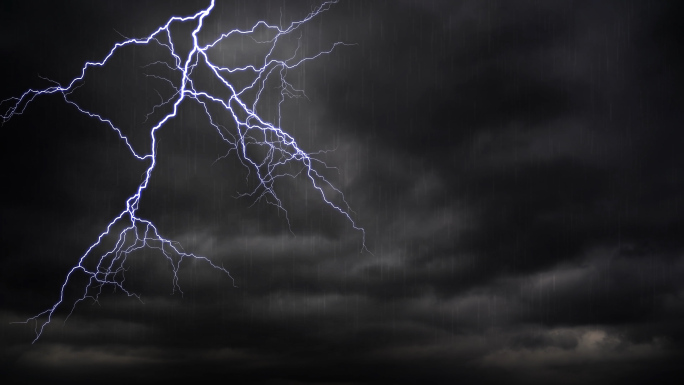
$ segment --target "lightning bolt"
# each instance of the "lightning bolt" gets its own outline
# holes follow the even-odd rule
[[[338,42],[312,56],[299,54],[299,44],[290,57],[280,58],[275,54],[278,43],[306,23],[331,7],[339,0],[327,1],[316,7],[304,18],[285,26],[259,21],[247,30],[234,29],[221,34],[215,41],[201,42],[198,36],[215,5],[215,0],[211,0],[208,7],[191,16],[171,18],[162,26],[145,38],[131,38],[115,44],[100,62],[86,62],[78,75],[65,86],[54,81],[52,86],[39,90],[29,89],[20,96],[3,100],[0,105],[6,108],[1,116],[3,124],[26,111],[28,105],[38,97],[59,94],[69,106],[113,129],[133,157],[148,164],[141,182],[134,193],[125,201],[125,207],[80,257],[77,264],[70,269],[63,282],[58,300],[49,308],[19,323],[35,322],[35,344],[59,307],[65,306],[65,289],[78,271],[89,277],[80,297],[72,303],[68,318],[79,303],[88,299],[97,301],[104,286],[112,286],[129,296],[140,299],[140,295],[125,289],[125,262],[132,252],[145,248],[158,250],[173,268],[173,290],[182,293],[178,280],[178,272],[182,262],[189,259],[199,260],[224,273],[234,281],[228,270],[203,256],[186,252],[178,242],[165,238],[151,221],[137,215],[141,198],[151,179],[157,162],[157,132],[178,115],[179,106],[185,101],[195,101],[202,107],[211,125],[230,149],[221,159],[233,152],[250,173],[256,176],[257,188],[238,196],[249,196],[272,205],[284,213],[289,227],[287,211],[274,191],[274,182],[284,177],[306,176],[325,203],[345,217],[354,229],[360,231],[363,237],[362,249],[366,250],[364,229],[357,225],[352,217],[352,211],[343,194],[317,170],[328,165],[301,149],[293,137],[281,128],[280,108],[286,98],[305,96],[303,91],[295,88],[286,79],[287,71],[327,53],[346,43]],[[108,118],[83,108],[69,97],[83,83],[90,68],[104,67],[118,50],[131,45],[157,45],[170,53],[167,59],[154,62],[148,66],[163,66],[180,76],[180,82],[176,83],[164,77],[151,75],[171,84],[175,91],[172,96],[154,107],[148,118],[160,107],[170,107],[171,111],[156,122],[149,131],[151,142],[148,150],[143,153],[137,151],[123,131]],[[210,61],[210,52],[224,40],[239,35],[251,37],[257,44],[266,44],[269,49],[261,63],[239,67],[225,67]],[[279,82],[280,98],[277,106],[277,122],[270,122],[258,114],[259,101],[268,80],[275,77]],[[222,98],[196,86],[196,74],[200,68],[213,75],[213,80],[223,85],[229,96]],[[192,46],[184,56],[177,47],[178,43],[171,31],[172,26],[185,23],[197,23],[189,36]],[[212,116],[210,106],[226,111],[236,127],[234,132],[229,131]],[[266,150],[262,160],[248,155],[247,147],[255,144]],[[108,236],[116,239],[115,246],[100,255],[96,250]],[[252,79],[242,88],[231,83],[230,78],[234,73]],[[264,40],[253,38],[257,30],[268,32],[271,37]],[[118,234],[114,229],[124,227]],[[96,261],[94,268],[86,267]]]

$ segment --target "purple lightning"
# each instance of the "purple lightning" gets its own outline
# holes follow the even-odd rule
[[[113,286],[128,295],[140,299],[139,295],[124,288],[124,265],[130,253],[143,248],[156,249],[167,259],[173,270],[173,291],[181,291],[178,280],[178,271],[183,260],[190,258],[203,261],[232,278],[225,268],[202,256],[185,252],[178,242],[163,237],[152,222],[136,215],[142,195],[149,183],[157,162],[157,131],[177,116],[178,108],[184,100],[191,99],[199,103],[222,140],[230,146],[230,151],[217,161],[234,151],[240,162],[258,178],[258,186],[250,192],[239,195],[255,197],[255,201],[263,200],[283,212],[289,225],[287,213],[274,189],[274,184],[279,178],[305,175],[325,203],[347,218],[353,228],[362,233],[365,251],[365,231],[355,223],[351,215],[352,211],[341,192],[320,174],[315,167],[327,167],[323,162],[300,148],[294,138],[280,127],[280,109],[285,98],[304,96],[303,91],[295,88],[286,81],[287,70],[332,51],[336,47],[345,43],[337,42],[313,56],[298,56],[299,46],[287,59],[277,59],[274,52],[279,41],[321,13],[326,11],[339,0],[327,1],[315,8],[304,18],[285,27],[272,25],[260,20],[250,29],[243,30],[235,29],[222,34],[215,41],[200,43],[198,35],[215,5],[215,0],[211,0],[210,6],[191,16],[171,18],[161,27],[145,38],[131,39],[115,44],[102,61],[85,63],[78,76],[65,87],[59,84],[40,90],[29,89],[20,96],[3,100],[0,105],[10,105],[1,115],[3,123],[25,112],[28,105],[36,98],[43,95],[60,94],[66,103],[76,108],[79,112],[97,120],[114,130],[137,160],[149,163],[142,181],[133,195],[127,199],[125,207],[80,257],[78,263],[69,270],[61,287],[59,299],[53,306],[19,323],[35,322],[35,338],[33,342],[37,341],[59,307],[65,305],[65,290],[75,272],[80,271],[89,277],[81,297],[71,304],[70,316],[78,303],[87,299],[97,301],[104,286]],[[149,131],[151,144],[147,153],[137,152],[123,131],[107,118],[83,108],[69,98],[71,93],[81,86],[90,67],[103,67],[119,49],[125,46],[155,44],[167,50],[171,56],[165,61],[159,61],[149,64],[164,66],[180,75],[180,84],[174,84],[170,79],[154,76],[171,84],[175,90],[172,97],[155,106],[149,117],[156,108],[172,104],[172,111],[159,120]],[[209,52],[226,38],[237,35],[250,36],[259,44],[268,44],[270,48],[260,64],[231,68],[214,64],[209,57]],[[257,106],[267,82],[272,77],[279,79],[280,97],[277,110],[277,122],[270,122],[258,115]],[[229,97],[223,99],[196,87],[193,75],[198,68],[206,69],[227,89]],[[192,45],[185,59],[177,52],[170,28],[178,23],[197,23],[190,36]],[[236,132],[230,132],[211,116],[209,104],[230,113]],[[113,228],[124,225],[113,248],[101,255],[93,251],[109,236],[117,237]],[[228,80],[230,75],[236,73],[250,77],[251,81],[243,88],[237,87]],[[255,144],[266,150],[264,158],[256,160],[247,155],[247,146]],[[273,36],[261,42],[252,37],[257,29],[265,29]],[[282,167],[295,165],[296,172],[282,172]],[[341,203],[333,203],[332,194],[340,198]],[[85,265],[97,261],[95,268],[90,269]]]

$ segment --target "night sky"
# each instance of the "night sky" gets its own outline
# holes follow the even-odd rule
[[[125,285],[143,301],[104,285],[98,302],[82,301],[64,323],[86,280],[76,276],[64,292],[68,301],[34,344],[34,324],[16,324],[54,305],[67,272],[119,212],[139,184],[148,163],[136,161],[112,129],[80,114],[59,95],[37,97],[23,113],[2,124],[2,200],[0,206],[0,377],[15,383],[108,383],[215,380],[236,384],[487,384],[666,383],[684,377],[684,170],[682,15],[678,1],[587,1],[497,0],[365,1],[341,0],[283,42],[278,55],[289,56],[298,45],[309,56],[339,41],[351,43],[287,73],[290,83],[308,96],[284,100],[281,125],[306,150],[330,166],[319,170],[343,193],[362,232],[323,201],[304,177],[282,179],[275,185],[288,216],[265,200],[237,196],[256,187],[252,177],[220,138],[195,101],[186,100],[177,117],[158,132],[158,164],[140,202],[140,216],[152,220],[164,236],[228,269],[234,280],[200,260],[183,263],[177,277],[184,294],[173,292],[173,270],[158,250],[140,250],[127,257]],[[67,84],[87,61],[101,60],[116,42],[148,35],[174,15],[191,15],[210,4],[207,0],[112,2],[3,1],[0,6],[1,100],[53,84],[41,77]],[[163,69],[145,66],[159,59],[163,49],[138,47],[119,51],[106,68],[88,71],[84,85],[73,93],[73,100],[113,120],[141,152],[149,151],[153,106],[173,90],[161,79]],[[199,40],[236,28],[249,28],[261,19],[284,24],[304,18],[319,1],[218,1]],[[237,39],[219,47],[215,60],[241,66],[264,57],[254,40]],[[272,121],[276,115],[278,89],[267,87],[263,115]]]

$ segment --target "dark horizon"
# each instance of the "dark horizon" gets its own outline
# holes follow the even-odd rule
[[[266,202],[235,196],[256,187],[252,177],[222,143],[196,103],[184,104],[176,118],[159,131],[158,165],[140,202],[140,215],[153,221],[162,234],[230,271],[230,277],[200,261],[188,262],[177,272],[182,294],[173,288],[173,271],[154,249],[131,253],[125,265],[126,286],[141,295],[141,301],[104,286],[98,302],[88,301],[60,310],[34,345],[34,325],[16,324],[54,305],[67,272],[115,216],[141,180],[146,163],[135,161],[112,130],[81,115],[57,95],[37,97],[23,113],[3,123],[2,268],[0,272],[0,377],[11,383],[49,381],[74,383],[219,379],[247,384],[477,384],[678,383],[684,377],[680,362],[684,355],[684,187],[682,142],[682,26],[677,2],[619,1],[424,1],[339,1],[283,44],[281,56],[298,45],[308,54],[328,49],[334,42],[350,43],[287,73],[292,86],[305,90],[306,97],[287,99],[282,106],[282,128],[332,167],[321,171],[344,195],[354,222],[365,229],[365,241],[348,219],[324,203],[304,178],[282,179],[275,186],[289,217]],[[64,83],[77,76],[84,62],[101,60],[117,41],[148,35],[174,15],[191,15],[209,5],[208,1],[141,1],[129,6],[78,0],[66,5],[45,1],[7,2],[0,7],[4,75],[1,100],[51,85],[45,78]],[[138,48],[120,51],[107,68],[92,71],[73,97],[123,126],[136,148],[149,148],[147,114],[165,93],[163,81],[144,75],[160,50]],[[200,40],[227,30],[250,27],[262,18],[273,23],[303,19],[321,0],[259,2],[218,0]],[[231,65],[243,65],[264,54],[247,39],[227,43],[215,56]],[[85,277],[76,277],[65,293],[68,299],[78,298]],[[275,120],[274,103],[262,113]]]

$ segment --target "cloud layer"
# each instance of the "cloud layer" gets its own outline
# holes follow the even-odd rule
[[[344,193],[358,223],[365,228],[369,252],[362,252],[362,235],[328,207],[302,179],[284,180],[278,187],[290,220],[267,203],[233,197],[251,188],[249,177],[234,158],[214,162],[227,151],[192,104],[183,109],[177,120],[160,132],[159,164],[140,211],[186,249],[211,258],[229,269],[236,282],[198,261],[182,266],[179,276],[184,295],[172,294],[171,269],[152,250],[131,255],[126,283],[143,297],[141,302],[106,289],[99,303],[81,303],[65,323],[63,311],[33,346],[33,326],[12,324],[50,306],[69,267],[96,237],[138,182],[144,166],[131,161],[112,133],[77,114],[57,98],[37,100],[24,115],[3,125],[4,184],[0,310],[1,370],[16,382],[58,378],[75,382],[209,378],[258,384],[573,383],[676,381],[682,356],[684,307],[681,177],[681,57],[676,52],[681,29],[675,3],[620,2],[438,1],[342,1],[302,30],[301,47],[310,53],[339,40],[352,43],[288,75],[309,97],[289,100],[283,106],[283,126],[307,151],[330,150],[319,157],[335,168],[324,172]],[[77,4],[79,14],[42,2],[31,5],[3,5],[4,73],[10,75],[2,99],[42,84],[36,73],[63,82],[74,75],[83,61],[100,57],[121,35],[141,36],[173,14],[195,12],[204,2],[137,2],[135,13],[116,5]],[[133,134],[145,129],[144,116],[164,90],[140,71],[156,52],[130,50],[108,72],[96,73],[78,97],[112,116]],[[269,2],[226,1],[218,4],[209,29],[246,27],[262,17],[286,21],[306,15],[314,2]],[[228,61],[259,53],[234,43],[221,49]],[[128,86],[138,90],[133,98],[121,97]]]

